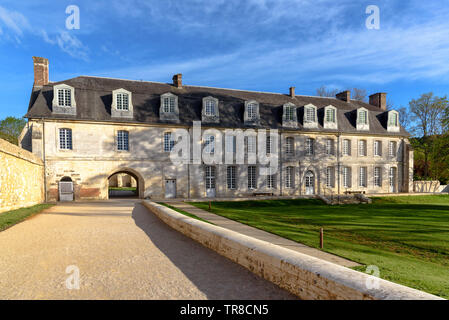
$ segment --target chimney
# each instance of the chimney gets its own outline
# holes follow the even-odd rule
[[[34,86],[43,86],[48,84],[49,80],[49,63],[48,59],[40,57],[34,57],[33,55],[34,73]]]
[[[290,87],[289,89],[289,93],[290,97],[294,98],[295,96],[295,87]]]
[[[172,79],[173,79],[173,85],[178,88],[182,88],[182,74],[178,74],[174,75]]]
[[[339,101],[340,100],[347,102],[350,102],[351,96],[351,95],[350,91],[346,90],[346,91],[341,92],[337,94],[336,93],[336,97]]]
[[[369,96],[369,104],[377,107],[382,110],[386,110],[386,93],[376,93],[374,94]]]

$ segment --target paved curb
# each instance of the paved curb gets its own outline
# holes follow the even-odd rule
[[[417,290],[381,279],[313,257],[244,235],[188,217],[166,207],[150,201],[143,201],[143,205],[171,227],[198,242],[248,269],[254,273],[276,284],[303,299],[309,299],[320,300],[324,299],[375,300],[445,300],[436,296]],[[369,289],[367,285],[377,282],[375,288]]]

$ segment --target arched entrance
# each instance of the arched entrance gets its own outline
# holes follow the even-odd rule
[[[309,170],[309,171],[306,172],[305,177],[305,194],[307,195],[311,195],[315,194],[315,177],[313,172]]]
[[[67,176],[64,177],[60,179],[58,186],[59,196],[59,201],[73,201],[74,199],[74,191],[73,182],[71,178]]]
[[[144,198],[144,179],[139,173],[132,169],[128,168],[123,168],[115,171],[108,176],[107,181],[108,199],[115,198]]]

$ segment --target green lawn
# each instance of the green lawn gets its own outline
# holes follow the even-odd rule
[[[449,195],[436,195],[432,196],[373,197],[373,204],[328,206],[316,199],[282,200],[231,202],[212,202],[212,212],[229,218],[313,247],[319,247],[319,228],[324,227],[324,250],[366,265],[375,265],[380,268],[380,277],[447,298],[449,298]],[[208,202],[190,204],[208,211]],[[359,270],[365,270],[364,266],[359,268]]]
[[[0,213],[0,232],[24,220],[29,217],[42,211],[54,205],[50,204],[39,204],[34,206],[23,208],[2,213]]]
[[[137,188],[135,187],[109,187],[109,190],[120,191],[132,191],[136,192],[137,190]]]

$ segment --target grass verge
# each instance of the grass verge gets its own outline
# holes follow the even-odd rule
[[[214,224],[210,222],[195,215],[179,209],[169,205],[170,204],[159,202],[157,203],[161,205],[162,205],[171,209],[186,216],[202,221],[210,224]]]
[[[14,225],[48,208],[53,206],[53,204],[39,204],[33,206],[0,213],[0,231],[2,231],[13,226]]]

